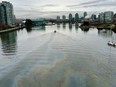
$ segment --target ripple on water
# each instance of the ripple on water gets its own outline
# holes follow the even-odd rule
[[[95,52],[96,51],[90,52],[88,50],[84,50],[83,52],[83,48],[79,47],[75,41],[69,39],[65,36],[58,34],[58,37],[57,35],[54,37],[58,39],[54,39],[46,46],[50,49],[44,53],[47,54],[45,53],[49,54],[46,56],[49,60],[49,58],[55,58],[56,56],[56,64],[52,66],[41,66],[40,68],[38,64],[36,67],[32,67],[28,74],[22,75],[17,76],[17,79],[15,83],[15,87],[29,87],[27,86],[34,87],[79,87],[111,87],[111,79],[114,78],[113,82],[114,81],[116,81],[116,79],[113,77],[109,77],[112,76],[112,70],[113,70],[110,65],[107,65],[107,62],[104,61],[105,58],[102,58],[101,61],[93,55]],[[59,40],[63,37],[63,42]],[[49,61],[54,62],[52,59]],[[61,55],[62,53],[62,57],[57,55]],[[61,60],[58,61],[59,57]],[[79,48],[80,50],[78,51],[77,49]],[[78,52],[80,51],[84,53],[82,53]],[[87,55],[82,55],[85,53]],[[84,46],[87,48],[89,47]],[[50,54],[52,54],[52,55],[48,55]],[[43,56],[42,54],[41,58]],[[44,49],[43,51],[45,51]],[[77,51],[77,55],[76,53]],[[68,43],[69,42],[71,43]],[[68,44],[65,44],[66,43]],[[74,46],[76,47],[73,47]],[[46,58],[45,59],[46,61]]]
[[[114,47],[113,49],[114,52],[111,52],[111,58],[109,58],[109,50],[108,46],[103,44],[106,44],[101,37],[95,35],[90,33],[86,33],[86,35],[79,30],[77,34],[72,31],[70,32],[65,29],[68,32],[63,32],[59,29],[57,33],[54,34],[52,30],[48,32],[40,34],[39,32],[31,32],[31,35],[28,34],[21,42],[17,44],[18,47],[16,51],[16,55],[3,56],[7,58],[14,57],[10,62],[9,60],[9,64],[13,64],[5,68],[0,68],[6,74],[3,79],[0,80],[0,86],[5,87],[116,87],[116,76],[115,56],[115,51]],[[9,45],[8,49],[6,47],[6,51],[10,49],[11,51],[15,49],[15,47]],[[13,60],[16,58],[16,63],[18,64],[14,64]],[[4,70],[8,70],[9,68],[10,72],[8,71],[5,72]],[[10,67],[14,67],[11,71]],[[19,60],[21,61],[17,63],[18,59]],[[22,37],[19,40],[21,41]]]

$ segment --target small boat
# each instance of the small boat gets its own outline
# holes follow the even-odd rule
[[[53,32],[56,33],[56,30]]]
[[[108,41],[107,45],[108,44],[110,46],[116,46],[116,42]]]

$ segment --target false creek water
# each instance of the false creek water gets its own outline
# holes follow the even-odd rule
[[[98,30],[94,28],[90,28],[89,30],[85,31],[81,30],[77,25],[60,24],[62,25],[45,26],[41,27],[33,27],[31,31],[31,29],[23,29],[6,33],[0,34],[0,87],[116,87],[116,48],[108,46],[107,43],[110,39],[116,41],[116,34],[109,30],[103,31]],[[52,31],[56,30],[57,32],[55,33]]]

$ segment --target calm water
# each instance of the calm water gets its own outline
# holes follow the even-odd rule
[[[116,87],[116,48],[108,46],[107,43],[110,39],[116,41],[116,34],[115,34],[109,30],[105,31],[99,31],[96,29],[91,28],[87,31],[82,30],[75,25],[70,25],[66,24],[62,25],[63,24],[59,25],[50,26],[42,27],[35,27],[29,30],[24,29],[17,31],[10,32],[8,33],[0,34],[0,87]],[[54,30],[58,31],[54,34],[53,32]]]

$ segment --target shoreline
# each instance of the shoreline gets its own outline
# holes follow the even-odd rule
[[[4,30],[0,30],[0,34],[3,33],[4,33],[16,30],[23,28],[24,27],[19,28],[21,27],[13,27],[15,28],[11,28]]]

